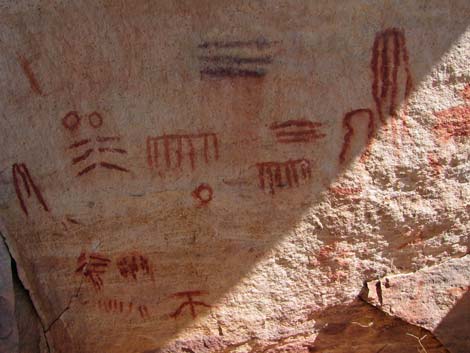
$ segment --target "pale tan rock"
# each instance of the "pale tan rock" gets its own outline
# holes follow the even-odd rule
[[[459,259],[453,259],[435,266],[425,268],[413,273],[386,277],[379,280],[368,283],[369,292],[366,299],[389,314],[400,318],[412,324],[421,326],[437,334],[438,338],[453,352],[466,352],[470,344],[470,338],[468,334],[470,330],[470,308],[468,298],[468,294],[470,286],[470,255]],[[457,311],[453,316],[453,323],[445,322],[448,315],[453,310]]]
[[[304,322],[297,322],[297,328],[286,328],[269,336],[259,336],[255,335],[245,338],[239,337],[233,341],[228,340],[222,335],[193,337],[187,340],[178,340],[168,347],[146,351],[144,353],[196,352],[203,353],[241,352],[298,353],[307,353],[320,352],[324,353],[345,352],[415,352],[421,348],[417,338],[421,338],[421,343],[428,352],[448,352],[430,333],[423,329],[386,315],[361,301],[357,301],[344,305],[340,305],[328,308],[320,313],[312,312]]]
[[[181,353],[179,342],[193,342],[197,352],[203,336],[215,350],[225,349],[224,342],[240,344],[233,352],[272,349],[290,344],[284,337],[309,332],[305,339],[329,348],[338,338],[322,340],[315,322],[331,307],[353,305],[365,281],[419,271],[467,255],[469,242],[469,181],[468,104],[470,36],[468,21],[470,6],[467,0],[378,2],[275,1],[93,1],[0,1],[0,184],[0,217],[7,231],[5,239],[25,290],[29,293],[51,352],[84,353],[137,353],[159,349]],[[377,334],[361,336],[360,349],[381,348]],[[355,330],[335,350],[349,353]],[[392,332],[386,342],[401,340],[407,324],[399,334]],[[452,315],[451,304],[440,307],[439,316]],[[300,335],[286,351],[295,351],[304,340]],[[381,353],[402,352],[405,347],[392,345]],[[351,326],[338,316],[337,327]]]

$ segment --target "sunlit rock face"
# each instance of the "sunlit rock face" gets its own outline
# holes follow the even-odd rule
[[[468,309],[469,162],[470,38],[468,1],[402,1],[393,3],[304,1],[109,1],[33,2],[0,1],[0,46],[1,168],[0,207],[1,233],[5,247],[0,249],[0,352],[134,353],[227,352],[241,353],[380,352],[469,352],[468,334],[456,335],[452,328],[468,327],[469,318],[456,315]]]

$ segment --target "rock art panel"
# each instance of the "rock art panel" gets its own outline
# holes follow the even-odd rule
[[[347,2],[250,3],[227,1],[191,3],[170,1],[98,2],[85,0],[55,4],[47,0],[34,7],[30,1],[3,3],[0,18],[0,132],[0,218],[9,255],[16,261],[12,271],[21,283],[21,303],[30,302],[42,334],[19,346],[43,344],[47,352],[89,353],[102,352],[351,352],[444,352],[460,344],[449,328],[464,300],[468,275],[464,265],[469,246],[468,183],[468,64],[470,48],[466,1],[381,3]],[[400,282],[411,298],[399,298],[385,279]],[[18,338],[25,340],[29,331],[19,310]],[[368,285],[371,305],[357,301],[365,281]],[[446,295],[440,293],[441,273],[453,283]],[[439,313],[431,318],[414,294]],[[425,281],[416,294],[412,278]],[[383,310],[400,318],[386,317]]]

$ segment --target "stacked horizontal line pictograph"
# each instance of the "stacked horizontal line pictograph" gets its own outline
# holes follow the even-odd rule
[[[259,38],[254,40],[214,41],[206,41],[197,46],[200,51],[198,58],[200,62],[200,70],[201,78],[233,78],[237,77],[244,78],[259,78],[264,77],[267,73],[267,67],[273,63],[273,57],[270,49],[276,44],[263,38]]]
[[[306,120],[290,120],[280,123],[275,123],[271,124],[270,129],[274,132],[276,139],[279,143],[292,143],[311,142],[325,137],[326,135],[319,130],[324,125],[320,122],[313,122]]]

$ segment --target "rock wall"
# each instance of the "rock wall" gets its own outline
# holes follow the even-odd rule
[[[227,352],[239,353],[380,352],[469,352],[469,308],[469,230],[470,38],[468,1],[268,1],[31,1],[0,1],[0,151],[0,215],[3,246],[0,251],[0,352],[134,353]]]

